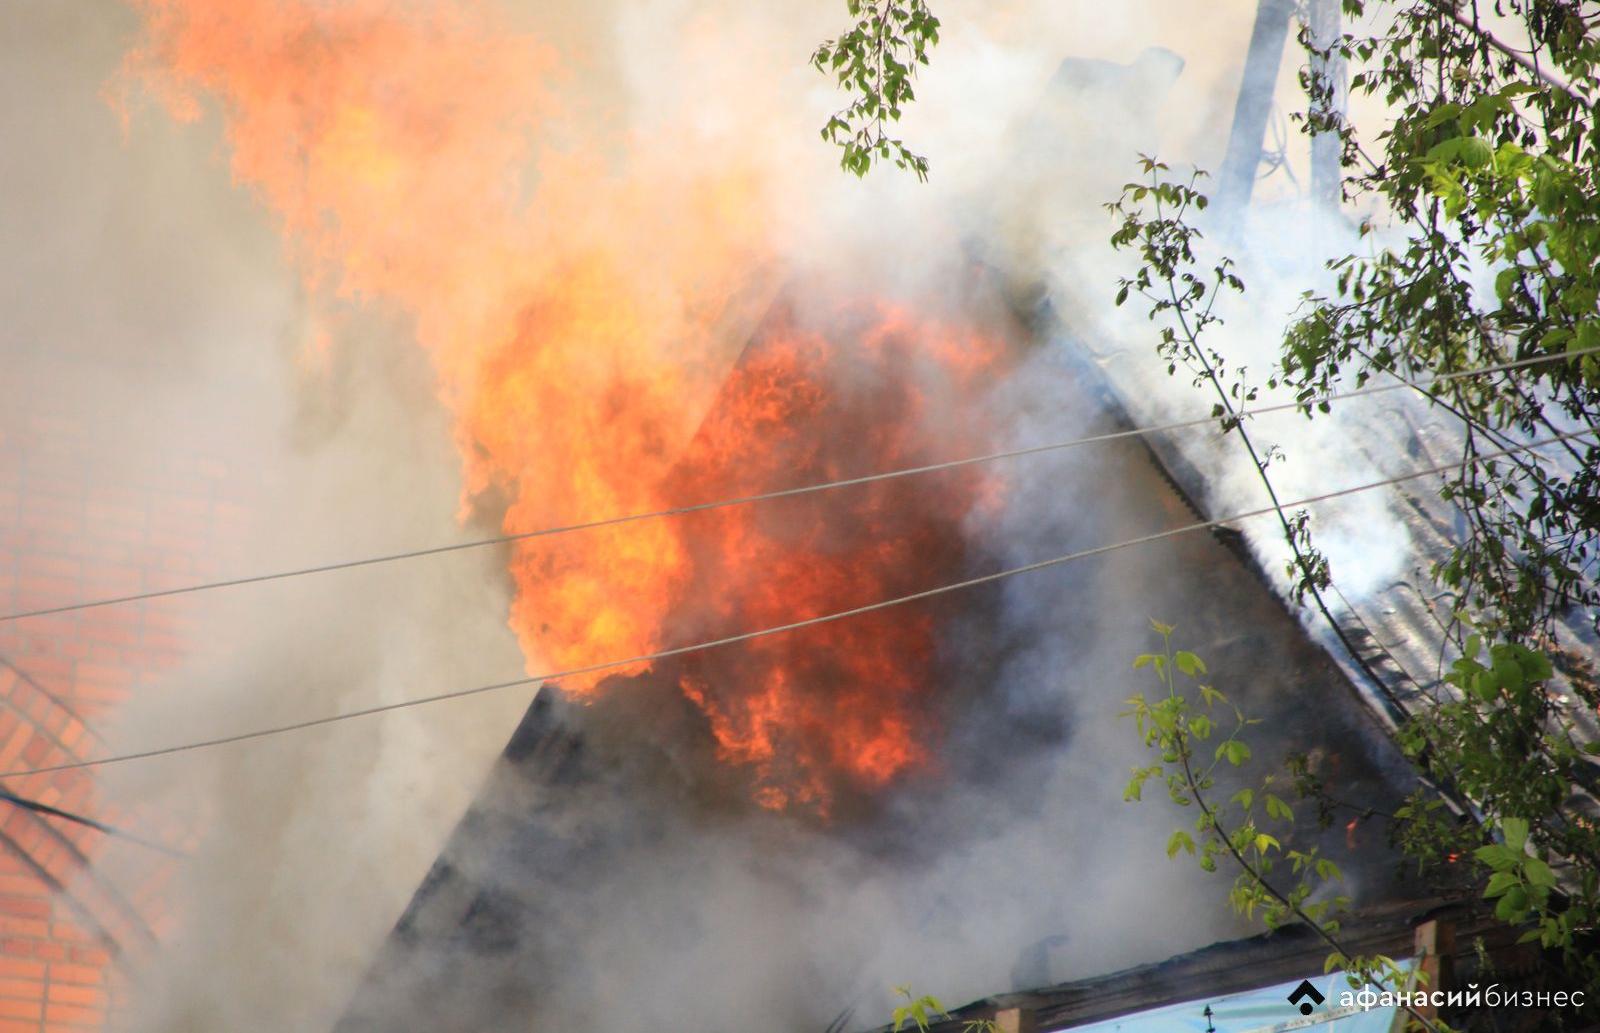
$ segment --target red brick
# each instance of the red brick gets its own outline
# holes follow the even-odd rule
[[[51,936],[59,941],[81,943],[96,943],[96,935],[75,923],[58,921],[52,925]]]
[[[61,685],[70,683],[74,665],[42,654],[38,659],[29,661],[26,668],[32,680],[47,686],[59,688]]]
[[[80,664],[80,669],[85,666],[116,669],[128,672],[125,680],[131,681],[139,666],[137,641],[130,647],[97,643],[87,643],[87,655]]]
[[[69,950],[64,945],[44,941],[28,939],[0,939],[0,952],[12,955],[49,961],[65,961],[70,955]]]
[[[41,608],[79,601],[80,587],[77,578],[53,577],[19,574],[17,581],[17,592],[26,607]]]
[[[48,741],[34,734],[22,749],[22,758],[31,766],[43,766],[49,758],[50,750],[50,745]]]
[[[140,633],[137,628],[120,627],[107,622],[91,622],[84,626],[79,633],[81,638],[90,643],[123,647],[136,647],[140,641]]]
[[[93,987],[72,985],[52,982],[49,986],[47,1000],[53,1004],[75,1005],[103,1010],[108,1002],[107,995],[103,990]]]
[[[68,953],[72,961],[81,964],[103,966],[109,965],[111,958],[109,953],[104,947],[73,946]]]
[[[105,971],[101,968],[91,965],[56,962],[49,965],[49,977],[52,981],[77,985],[102,985],[105,981]]]
[[[37,897],[2,894],[0,898],[0,913],[23,918],[48,918],[51,911],[50,900]]]
[[[0,746],[0,768],[7,769],[14,767],[16,761],[34,734],[33,729],[25,725],[17,724],[7,733],[3,731],[8,725],[0,721],[0,734],[5,734],[4,744]]]
[[[24,937],[42,939],[48,939],[50,935],[50,927],[48,921],[5,915],[0,915],[0,937]]]
[[[44,940],[30,940],[28,950],[37,958],[42,958],[46,961],[65,961],[70,955],[70,951],[60,943],[51,943]],[[0,947],[4,950],[11,950],[8,946],[17,940],[0,940]]]
[[[0,874],[0,894],[32,896],[47,900],[51,891],[48,886],[33,875],[22,875]]]
[[[114,682],[110,682],[93,679],[80,679],[75,682],[70,692],[75,711],[88,718],[90,703],[102,710],[101,704],[122,702],[128,697],[129,679],[124,678]]]
[[[75,1024],[86,1026],[99,1026],[104,1020],[105,1014],[103,1009],[56,1003],[52,1001],[47,1005],[45,1016],[48,1023]]]
[[[86,730],[82,723],[76,720],[69,718],[66,724],[58,734],[58,738],[67,749],[74,749],[79,741],[84,737]]]
[[[49,827],[40,823],[29,828],[26,835],[17,837],[19,842],[30,851],[32,861],[60,880],[69,874],[72,867],[71,860],[50,833]]]
[[[36,693],[20,709],[37,725],[46,719],[50,715],[56,712],[58,704],[41,694]]]
[[[239,542],[253,524],[251,504],[259,493],[222,459],[198,449],[165,456],[165,469],[107,464],[95,445],[112,423],[76,412],[72,403],[38,389],[1,415],[0,448],[0,613],[184,585],[238,565],[236,557],[225,563],[217,541]],[[93,727],[134,691],[150,691],[165,681],[164,669],[183,660],[198,631],[197,606],[177,600],[36,620],[6,638],[8,653],[45,684],[71,701],[82,721],[0,671],[0,690],[13,706],[0,709],[0,770],[47,764],[100,749]],[[0,997],[23,1005],[25,1016],[0,1016],[0,1033],[78,1033],[99,1028],[107,1007],[124,999],[126,981],[118,982],[106,950],[59,899],[48,909],[49,889],[16,858],[0,853]],[[34,817],[0,817],[23,850],[49,871],[70,882],[79,860]],[[93,808],[93,778],[77,772],[19,778],[14,789],[70,809]],[[155,928],[169,927],[174,917],[159,905],[173,872],[163,861],[130,872],[127,893]],[[196,830],[139,810],[130,817],[167,831],[172,842],[194,838]],[[104,843],[94,833],[74,828],[61,833],[92,856]],[[85,886],[78,900],[92,916],[106,900]],[[99,915],[116,927],[123,915]]]
[[[42,1003],[37,1000],[31,1001],[0,999],[0,1017],[19,1019],[39,1019],[42,1015]]]
[[[9,998],[36,1002],[44,998],[45,988],[45,982],[38,980],[0,978],[0,998]]]
[[[43,980],[46,975],[46,963],[34,960],[16,957],[0,955],[0,978],[27,980]]]

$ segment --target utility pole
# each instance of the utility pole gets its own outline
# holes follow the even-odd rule
[[[1315,205],[1336,212],[1342,200],[1341,138],[1337,132],[1320,132],[1311,136],[1311,197]],[[1313,89],[1313,116],[1341,120],[1346,108],[1348,85],[1346,60],[1334,51],[1326,57],[1313,55],[1310,65]],[[1318,51],[1335,50],[1340,44],[1342,33],[1341,0],[1308,0],[1307,25],[1312,46]]]
[[[1217,206],[1226,218],[1236,218],[1250,202],[1263,150],[1263,143],[1292,18],[1301,16],[1313,47],[1319,51],[1336,49],[1342,36],[1341,0],[1306,0],[1303,10],[1292,0],[1259,0],[1235,108],[1234,117],[1217,190]],[[1311,200],[1320,209],[1336,211],[1342,198],[1341,140],[1337,132],[1314,132],[1311,137]],[[1347,61],[1335,52],[1325,57],[1312,55],[1309,70],[1312,82],[1312,116],[1318,120],[1336,119],[1344,114],[1347,96]]]
[[[1252,32],[1217,192],[1218,207],[1227,219],[1237,217],[1249,203],[1262,153],[1262,145],[1287,38],[1290,19],[1295,12],[1294,0],[1260,0]]]

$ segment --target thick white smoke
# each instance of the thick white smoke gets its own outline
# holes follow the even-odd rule
[[[1295,692],[1337,693],[1339,677],[1221,544],[1199,536],[1009,583],[993,592],[994,617],[954,631],[949,662],[994,673],[980,722],[953,731],[949,769],[973,776],[924,788],[904,860],[838,843],[837,833],[767,814],[710,825],[668,814],[658,837],[604,858],[602,875],[624,890],[601,902],[546,901],[575,938],[541,948],[579,958],[585,978],[548,1005],[576,1029],[818,1027],[853,1003],[858,1025],[880,1020],[888,986],[908,981],[953,1001],[1170,955],[1243,930],[1226,914],[1221,881],[1161,856],[1173,813],[1120,802],[1127,768],[1144,760],[1118,710],[1139,684],[1127,670],[1153,616],[1180,624],[1188,645],[1238,663],[1218,677],[1273,714],[1293,715]],[[944,2],[944,37],[902,132],[934,165],[929,186],[887,171],[858,182],[839,171],[815,130],[842,98],[804,63],[812,45],[844,24],[843,6],[653,0],[628,4],[516,4],[512,19],[572,57],[558,90],[639,148],[670,212],[674,185],[733,156],[754,155],[767,181],[775,268],[752,276],[854,280],[898,294],[943,293],[963,251],[1003,273],[1019,308],[1047,295],[1062,321],[994,398],[1017,445],[1113,429],[1090,368],[1113,368],[1136,423],[1206,412],[1210,399],[1165,375],[1146,321],[1109,310],[1116,266],[1105,254],[1110,201],[1142,148],[1216,167],[1248,34],[1250,5],[1203,9],[1187,3]],[[217,562],[252,572],[482,534],[455,521],[460,485],[449,422],[409,320],[380,304],[344,301],[326,353],[310,350],[294,264],[252,196],[231,186],[217,113],[185,127],[138,107],[125,137],[101,94],[137,24],[119,5],[24,1],[3,43],[8,87],[0,103],[9,167],[28,173],[14,210],[47,214],[57,262],[16,266],[30,290],[16,298],[6,355],[71,346],[92,357],[162,356],[110,392],[73,397],[83,409],[207,407],[214,444],[266,484],[248,539]],[[137,959],[137,994],[122,1027],[134,1030],[322,1030],[336,1021],[529,700],[521,690],[103,772],[106,798],[173,810],[198,831],[173,884],[172,932],[155,956]],[[485,551],[206,596],[186,665],[171,679],[128,703],[109,732],[114,747],[136,749],[504,679],[524,663],[505,627],[505,555]],[[1006,503],[971,528],[984,558],[1008,566],[1189,521],[1139,444],[1128,443],[1008,466]],[[1227,354],[1264,375],[1307,252],[1288,219],[1253,231],[1247,301],[1228,313]],[[1289,497],[1376,472],[1345,446],[1338,425],[1274,417],[1269,432],[1290,458],[1276,473]],[[1134,64],[1159,46],[1184,61],[1176,88],[1159,53],[1143,96],[1076,99],[1049,92],[1063,56]],[[1383,510],[1362,503],[1327,516],[1336,575],[1380,585],[1402,540],[1372,543]],[[1218,512],[1262,503],[1227,439],[1202,447]],[[160,463],[161,425],[108,451],[108,463]],[[1366,728],[1352,710],[1330,701],[1317,734],[1359,743]],[[1381,791],[1383,758],[1350,757],[1363,785]],[[81,303],[87,270],[122,304]]]

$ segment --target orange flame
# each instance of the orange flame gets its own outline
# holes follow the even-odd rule
[[[424,5],[387,0],[129,0],[144,16],[145,33],[126,70],[181,119],[198,119],[208,98],[222,115],[234,176],[274,211],[314,298],[354,299],[404,312],[439,371],[441,398],[454,411],[464,466],[464,509],[504,504],[503,529],[515,533],[942,459],[983,440],[979,422],[954,415],[1005,351],[996,335],[878,305],[844,305],[831,327],[770,318],[742,361],[734,364],[771,289],[762,284],[778,249],[762,219],[776,186],[749,161],[722,155],[706,170],[638,157],[637,149],[678,144],[613,138],[560,103],[565,72],[550,47],[511,29],[493,9],[470,0]],[[961,567],[962,521],[993,487],[973,473],[917,484],[895,480],[802,499],[521,542],[513,551],[511,623],[531,671],[571,668],[791,621],[924,588]],[[825,811],[838,783],[877,788],[918,764],[919,737],[933,734],[922,697],[936,680],[936,613],[927,607],[883,612],[691,658],[674,667],[680,690],[700,708],[725,760],[753,769],[756,800],[775,808],[799,801]],[[596,675],[566,685],[580,695],[596,690]]]
[[[671,498],[723,498],[925,464],[956,454],[984,439],[985,429],[968,396],[1004,354],[1002,340],[877,307],[834,314],[829,336],[775,318],[737,367],[666,489]],[[826,809],[836,782],[853,789],[875,789],[921,763],[919,739],[933,736],[929,700],[937,684],[937,605],[916,604],[865,614],[694,656],[683,664],[682,689],[706,714],[725,757],[756,769],[760,802],[778,808],[793,799]],[[672,605],[673,638],[709,639],[853,608],[926,589],[961,576],[964,547],[963,523],[994,487],[988,477],[970,467],[930,476],[882,481],[763,504],[710,511],[677,522],[692,573]]]

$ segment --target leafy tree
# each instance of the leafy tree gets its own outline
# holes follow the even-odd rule
[[[1173,805],[1194,810],[1193,833],[1182,826],[1173,832],[1166,849],[1169,859],[1182,852],[1195,856],[1202,869],[1216,872],[1218,857],[1229,859],[1238,870],[1228,898],[1238,914],[1260,918],[1269,929],[1298,921],[1313,930],[1330,948],[1326,969],[1341,968],[1353,989],[1373,983],[1395,991],[1407,987],[1407,974],[1391,959],[1383,955],[1365,956],[1349,951],[1339,939],[1339,912],[1349,899],[1321,892],[1344,878],[1336,864],[1313,847],[1288,849],[1272,830],[1292,827],[1294,808],[1283,796],[1284,772],[1274,772],[1227,795],[1221,784],[1250,761],[1251,751],[1242,734],[1259,720],[1250,718],[1208,681],[1206,663],[1193,652],[1172,649],[1173,627],[1152,620],[1152,626],[1161,639],[1161,650],[1136,657],[1134,668],[1150,668],[1163,691],[1153,700],[1138,692],[1128,700],[1129,709],[1121,716],[1132,717],[1146,746],[1157,753],[1158,763],[1134,768],[1123,799],[1138,802],[1150,781],[1162,782]],[[1439,1031],[1439,1024],[1412,1011],[1413,1020],[1424,1029]]]
[[[905,1002],[894,1009],[891,1019],[892,1033],[907,1029],[922,1033],[929,1033],[934,1022],[950,1018],[949,1013],[939,999],[931,995],[915,996],[908,986],[895,987],[895,994]],[[1002,1033],[998,1024],[989,1019],[973,1019],[961,1024],[961,1033]]]
[[[1492,9],[1517,21],[1528,39],[1521,50],[1502,42],[1481,20],[1477,3],[1457,7],[1433,1],[1370,6],[1388,18],[1385,32],[1345,36],[1335,47],[1365,67],[1351,81],[1355,93],[1381,96],[1395,116],[1371,156],[1351,126],[1332,114],[1318,127],[1342,135],[1349,195],[1371,199],[1405,234],[1404,244],[1336,260],[1337,292],[1313,296],[1286,336],[1281,369],[1284,382],[1308,398],[1338,383],[1389,374],[1446,373],[1564,355],[1569,357],[1451,381],[1435,400],[1458,417],[1464,463],[1441,492],[1467,517],[1468,533],[1435,569],[1440,582],[1457,595],[1456,646],[1476,629],[1519,642],[1551,637],[1562,614],[1597,603],[1596,532],[1600,525],[1600,442],[1592,435],[1560,441],[1561,464],[1532,449],[1483,463],[1466,461],[1485,451],[1596,426],[1600,410],[1600,154],[1593,139],[1600,13],[1569,0],[1497,0]],[[1345,9],[1360,16],[1368,4],[1346,0]],[[1492,272],[1492,291],[1477,285]]]
[[[1532,1],[1504,7],[1522,19],[1530,45],[1520,52],[1495,37],[1476,17],[1435,3],[1387,4],[1388,28],[1376,35],[1346,36],[1332,48],[1366,66],[1352,81],[1357,91],[1381,93],[1395,115],[1372,158],[1350,126],[1312,106],[1307,128],[1341,134],[1349,194],[1377,202],[1402,242],[1337,258],[1333,294],[1306,293],[1304,308],[1286,330],[1280,363],[1266,384],[1294,391],[1309,419],[1331,411],[1326,396],[1377,377],[1439,377],[1421,391],[1459,426],[1460,464],[1444,478],[1439,495],[1462,515],[1464,529],[1433,572],[1453,600],[1439,655],[1454,657],[1431,696],[1411,705],[1399,737],[1407,753],[1457,805],[1455,816],[1435,794],[1418,793],[1392,817],[1396,838],[1422,871],[1455,881],[1444,861],[1466,852],[1472,877],[1503,918],[1561,958],[1563,984],[1600,992],[1600,839],[1596,839],[1594,746],[1552,702],[1548,684],[1558,668],[1591,709],[1600,703],[1590,663],[1561,638],[1565,619],[1597,603],[1595,539],[1600,527],[1600,445],[1593,432],[1600,403],[1598,155],[1591,141],[1597,40],[1573,4]],[[1112,243],[1137,252],[1140,270],[1119,285],[1117,302],[1142,293],[1164,325],[1158,346],[1172,371],[1184,364],[1219,397],[1217,414],[1240,438],[1269,492],[1268,453],[1251,442],[1246,416],[1256,390],[1239,375],[1224,387],[1225,358],[1203,341],[1220,291],[1244,289],[1226,258],[1209,258],[1193,218],[1205,207],[1195,174],[1176,180],[1164,164],[1144,159],[1145,182],[1130,184],[1111,208],[1121,219]],[[1322,595],[1334,575],[1313,542],[1309,517],[1280,511],[1295,598],[1310,597],[1338,633]],[[1299,788],[1326,801],[1328,792],[1300,769]]]
[[[1418,794],[1395,814],[1402,829],[1419,839],[1407,849],[1431,861],[1438,842],[1471,854],[1487,875],[1479,884],[1501,921],[1526,927],[1520,942],[1537,942],[1554,962],[1550,989],[1595,993],[1600,984],[1593,932],[1599,913],[1592,859],[1600,845],[1600,831],[1593,823],[1551,821],[1582,757],[1568,736],[1552,736],[1540,745],[1504,739],[1523,736],[1527,722],[1518,710],[1532,706],[1552,668],[1541,654],[1513,645],[1495,646],[1480,662],[1475,642],[1447,676],[1462,698],[1420,717],[1404,729],[1404,736],[1461,759],[1461,788],[1483,807],[1483,825],[1468,832],[1447,826],[1434,815],[1438,803]],[[1173,627],[1152,621],[1162,648],[1135,658],[1134,668],[1151,668],[1163,691],[1154,700],[1135,693],[1124,716],[1134,718],[1145,745],[1157,753],[1158,763],[1134,768],[1124,799],[1138,802],[1151,781],[1163,782],[1172,804],[1197,811],[1192,827],[1175,829],[1167,845],[1168,858],[1187,852],[1207,871],[1217,871],[1217,858],[1227,858],[1237,870],[1229,898],[1237,913],[1260,916],[1269,929],[1291,922],[1303,923],[1329,944],[1328,969],[1343,969],[1352,988],[1371,983],[1396,992],[1408,990],[1411,978],[1388,957],[1353,954],[1340,940],[1340,913],[1349,900],[1323,891],[1343,879],[1338,867],[1313,847],[1292,847],[1295,807],[1280,793],[1307,796],[1305,765],[1289,765],[1292,789],[1285,791],[1280,770],[1227,794],[1220,786],[1252,759],[1243,731],[1254,723],[1208,681],[1206,664],[1195,653],[1172,649]],[[1441,1033],[1450,1027],[1407,1006],[1414,1027]],[[1497,701],[1488,716],[1465,701],[1472,698]],[[1546,1016],[1551,1029],[1572,1017],[1559,1011]],[[1319,784],[1309,791],[1328,803]],[[1542,823],[1544,844],[1534,840]],[[1537,821],[1516,814],[1539,814]]]
[[[926,180],[929,166],[926,158],[909,150],[901,139],[889,135],[889,124],[900,120],[903,106],[914,100],[913,82],[918,66],[929,64],[928,52],[938,41],[939,23],[923,0],[847,0],[847,9],[855,24],[838,38],[823,42],[812,55],[811,62],[817,70],[835,77],[839,86],[854,95],[850,104],[830,117],[820,132],[823,139],[841,148],[841,168],[862,178],[876,161],[891,160],[898,168],[911,170],[920,180]]]
[[[1206,216],[1201,174],[1179,175],[1154,158],[1111,206],[1119,221],[1112,241],[1140,258],[1139,271],[1116,285],[1118,304],[1141,294],[1161,326],[1157,347],[1171,374],[1183,368],[1213,400],[1220,424],[1238,437],[1269,494],[1275,451],[1252,440],[1248,412],[1261,386],[1292,391],[1311,420],[1333,411],[1329,395],[1385,377],[1408,380],[1459,428],[1460,464],[1444,477],[1439,496],[1459,513],[1462,530],[1432,570],[1448,599],[1437,689],[1406,707],[1400,744],[1441,792],[1418,793],[1390,817],[1398,844],[1425,875],[1474,882],[1502,919],[1523,928],[1559,962],[1555,983],[1600,996],[1600,808],[1594,746],[1551,699],[1556,676],[1593,712],[1600,708],[1600,680],[1569,626],[1600,604],[1600,439],[1600,154],[1593,117],[1600,94],[1600,8],[1583,0],[1343,0],[1351,24],[1370,26],[1327,41],[1300,34],[1307,52],[1305,132],[1336,136],[1342,153],[1344,198],[1376,213],[1360,226],[1362,248],[1332,260],[1333,290],[1310,289],[1284,334],[1278,364],[1259,387],[1214,344],[1218,299],[1245,288],[1231,260],[1212,251],[1200,230]],[[1273,921],[1300,920],[1328,930],[1297,887],[1279,896],[1265,884],[1270,864],[1284,861],[1252,808],[1267,806],[1259,788],[1216,807],[1168,846],[1210,863],[1227,854],[1246,872],[1233,900]],[[1209,709],[1226,701],[1202,692],[1200,711],[1168,698],[1133,705],[1161,765],[1139,769],[1132,791],[1159,774],[1191,805],[1209,791],[1215,758],[1195,770],[1191,749],[1211,731]],[[1310,515],[1279,510],[1294,599],[1309,603],[1342,635],[1322,596],[1336,575],[1316,546]],[[1339,58],[1356,68],[1351,93],[1382,101],[1389,115],[1383,126],[1353,127],[1331,102],[1334,89],[1314,70],[1335,67]],[[1285,773],[1325,820],[1337,802],[1304,766]],[[884,110],[873,76],[840,79],[862,95],[863,112]],[[1140,658],[1160,672],[1191,674],[1172,653]],[[1317,865],[1290,861],[1291,875],[1318,881]],[[1230,733],[1220,755],[1229,765],[1244,743]],[[868,37],[877,50],[894,47],[894,21],[887,36]],[[909,93],[893,97],[895,118]],[[866,173],[858,152],[850,171]]]

